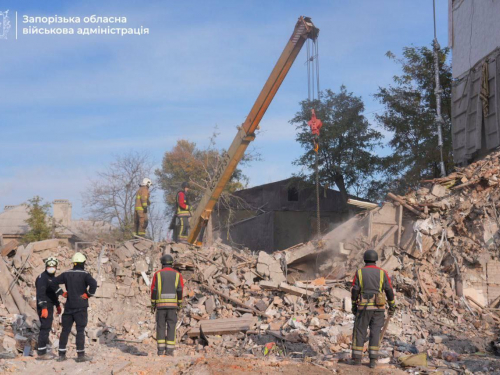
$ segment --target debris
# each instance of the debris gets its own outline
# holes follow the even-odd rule
[[[421,354],[416,354],[412,355],[404,356],[399,357],[398,359],[400,363],[403,367],[427,367],[427,354],[425,353],[419,353]]]

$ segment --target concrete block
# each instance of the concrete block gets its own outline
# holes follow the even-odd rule
[[[447,189],[443,186],[439,184],[436,184],[432,187],[431,194],[437,197],[443,197],[446,195],[447,191]]]
[[[149,268],[147,264],[144,260],[137,260],[135,263],[135,273],[137,274],[141,274],[142,272],[146,272],[150,269]]]
[[[41,241],[31,243],[32,249],[33,252],[37,252],[58,247],[59,243],[59,239],[51,239],[47,240]]]
[[[113,298],[116,291],[116,287],[114,283],[105,282],[97,289],[96,293],[96,297],[107,298]]]

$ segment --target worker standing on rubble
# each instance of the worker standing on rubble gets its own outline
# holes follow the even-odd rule
[[[173,355],[175,347],[177,316],[178,310],[180,310],[182,305],[183,289],[184,283],[182,275],[177,271],[172,268],[173,262],[173,257],[169,254],[161,256],[162,269],[154,274],[151,286],[151,312],[156,312],[156,337],[157,341],[158,355]]]
[[[189,219],[191,215],[189,202],[187,194],[189,190],[189,186],[188,182],[183,182],[181,186],[182,190],[177,193],[176,202],[177,209],[176,211],[177,223],[177,227],[174,233],[174,241],[182,243],[188,243],[189,225]]]
[[[60,315],[62,311],[56,290],[51,284],[51,281],[55,278],[55,274],[57,270],[58,261],[55,257],[50,257],[45,260],[45,271],[37,277],[35,284],[36,289],[37,307],[37,311],[40,318],[40,328],[38,340],[38,355],[37,359],[42,360],[46,360],[55,358],[51,354],[47,353],[47,345],[51,328],[53,323],[54,305],[56,308],[57,314]]]
[[[148,225],[148,211],[150,204],[150,194],[149,189],[152,185],[152,181],[148,178],[144,178],[136,194],[135,205],[135,213],[134,217],[135,225],[135,234],[144,238],[146,234],[146,229]]]
[[[63,295],[67,300],[62,318],[62,330],[59,342],[59,357],[58,361],[62,361],[66,360],[66,348],[68,340],[73,324],[76,323],[76,340],[77,362],[84,362],[93,359],[85,354],[85,331],[88,321],[88,311],[89,304],[88,299],[95,294],[97,287],[97,282],[85,269],[86,256],[78,252],[72,256],[73,269],[67,271],[53,279],[52,284],[56,285],[65,284],[66,292],[62,293],[61,287],[57,292]]]
[[[352,348],[352,357],[355,365],[361,365],[364,344],[367,334],[368,327],[370,329],[369,344],[369,348],[370,368],[375,368],[378,356],[380,341],[381,330],[384,324],[385,318],[385,307],[387,299],[389,307],[389,315],[392,316],[396,308],[393,289],[389,278],[386,271],[376,266],[378,259],[378,253],[374,250],[367,250],[364,254],[365,267],[358,269],[353,279],[351,292],[352,302],[352,311],[355,316],[355,322],[353,331]]]

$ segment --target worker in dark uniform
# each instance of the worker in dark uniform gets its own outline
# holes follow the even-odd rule
[[[50,257],[45,260],[45,271],[37,277],[35,284],[37,301],[37,311],[40,318],[40,328],[38,340],[38,355],[37,359],[42,360],[46,360],[55,358],[51,354],[47,353],[47,345],[49,340],[49,336],[53,322],[54,306],[56,307],[57,315],[61,314],[62,311],[56,290],[51,284],[57,270],[58,261],[55,257]]]
[[[367,335],[368,328],[370,329],[369,344],[369,349],[370,367],[374,368],[377,362],[380,342],[381,330],[385,321],[385,306],[387,301],[389,308],[389,315],[393,315],[396,308],[393,290],[390,279],[386,271],[376,266],[378,255],[376,251],[372,250],[367,250],[364,254],[365,267],[358,269],[353,279],[351,292],[352,302],[352,311],[355,316],[355,322],[353,331],[352,348],[352,357],[356,365],[361,364],[364,343]]]
[[[85,355],[85,330],[88,320],[88,311],[89,304],[88,299],[95,294],[97,287],[97,282],[88,272],[84,270],[86,259],[85,255],[78,252],[73,255],[72,260],[74,267],[70,270],[65,272],[53,279],[52,283],[55,285],[65,284],[66,291],[63,295],[67,300],[62,318],[62,330],[59,343],[59,357],[58,361],[62,361],[66,360],[66,348],[68,340],[73,324],[76,323],[76,340],[77,362],[91,361],[91,357]]]
[[[189,190],[189,186],[188,182],[183,182],[181,186],[182,190],[177,193],[176,202],[177,210],[176,208],[177,226],[174,236],[174,241],[180,243],[188,243],[189,225],[189,219],[191,215],[189,202],[188,199],[187,194]]]
[[[153,314],[156,309],[156,337],[157,341],[158,355],[173,355],[175,347],[177,316],[178,310],[181,310],[184,283],[182,275],[177,271],[172,268],[173,263],[173,259],[171,255],[167,254],[161,257],[162,269],[154,274],[151,287],[151,311]]]

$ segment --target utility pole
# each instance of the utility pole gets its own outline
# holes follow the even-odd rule
[[[443,139],[442,130],[444,122],[441,111],[441,95],[442,91],[440,83],[439,72],[439,54],[440,46],[437,39],[436,27],[435,6],[435,0],[433,0],[433,8],[434,30],[433,52],[435,75],[435,85],[436,107],[436,120],[438,136],[438,145],[440,153],[440,169],[441,177],[446,177],[446,171],[443,156]]]

